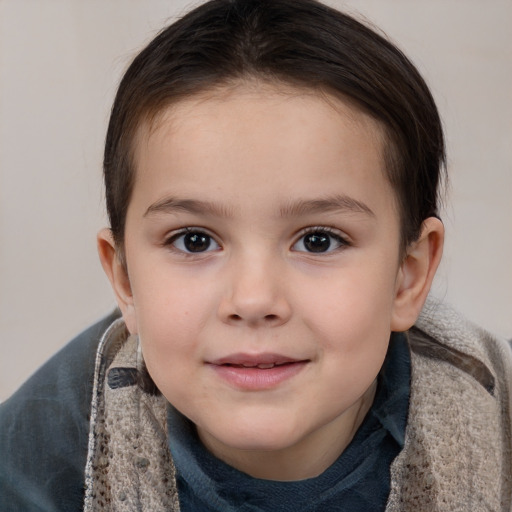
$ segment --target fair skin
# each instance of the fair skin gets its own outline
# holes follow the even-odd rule
[[[163,113],[152,127],[140,130],[135,157],[137,176],[125,223],[125,267],[107,229],[98,236],[100,258],[113,287],[130,333],[138,334],[149,373],[165,397],[196,425],[200,439],[215,456],[255,477],[278,480],[297,480],[316,476],[329,467],[349,443],[374,399],[376,377],[384,360],[391,331],[404,331],[414,323],[427,295],[442,252],[443,226],[436,218],[425,219],[420,239],[409,247],[406,256],[400,254],[400,228],[394,193],[384,175],[381,128],[371,118],[341,100],[279,86],[242,86],[184,100]]]

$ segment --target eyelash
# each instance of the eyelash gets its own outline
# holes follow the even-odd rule
[[[198,252],[184,250],[176,247],[176,242],[182,237],[184,237],[189,234],[194,235],[203,235],[208,237],[208,244],[206,249],[209,249],[212,242],[218,247],[214,249],[216,250],[220,248],[220,244],[215,240],[215,237],[208,233],[205,229],[196,227],[187,227],[173,234],[165,240],[163,245],[180,254],[186,256],[195,256],[207,253],[213,250],[197,251]]]
[[[326,251],[296,251],[299,252],[305,252],[308,254],[316,254],[320,255],[325,254],[330,254],[334,252],[337,252],[351,246],[351,242],[336,229],[325,226],[314,226],[303,229],[299,234],[296,241],[292,246],[292,250],[299,242],[303,241],[306,236],[314,234],[322,234],[326,235],[330,238],[335,240],[338,246],[330,250]],[[328,248],[330,249],[330,244]]]
[[[347,247],[351,246],[351,243],[334,228],[323,226],[316,226],[306,228],[301,231],[292,245],[291,250],[297,252],[303,252],[309,254],[328,254],[342,250]],[[217,250],[221,248],[219,244],[212,235],[202,228],[191,227],[187,227],[173,234],[165,240],[163,245],[178,253],[186,256],[203,255],[209,252],[213,252],[210,248],[212,243],[216,246],[212,250]],[[305,236],[316,234],[325,235],[336,242],[337,246],[331,249],[332,244],[330,240],[326,250],[301,250],[293,249],[302,241],[303,246]],[[202,235],[207,238],[205,250],[193,251],[187,250],[186,247],[183,249],[176,246],[176,242],[188,234],[193,235]],[[184,239],[182,243],[186,243]]]

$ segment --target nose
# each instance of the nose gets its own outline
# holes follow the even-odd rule
[[[287,298],[285,278],[281,266],[275,259],[252,256],[232,264],[229,271],[228,284],[223,297],[219,305],[219,316],[223,322],[234,325],[245,325],[253,327],[263,326],[276,327],[285,324],[290,319],[292,312],[291,306]]]

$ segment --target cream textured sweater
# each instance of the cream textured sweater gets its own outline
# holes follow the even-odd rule
[[[471,324],[450,308],[430,300],[426,305],[416,325],[409,333],[411,352],[411,394],[405,446],[391,466],[391,490],[386,510],[390,512],[406,511],[423,512],[444,511],[449,512],[512,511],[512,442],[511,435],[512,387],[512,352],[508,345]],[[97,354],[87,461],[85,511],[179,511],[174,468],[168,447],[166,417],[166,401],[155,389],[145,369],[135,338],[128,336],[122,320],[116,320],[104,335]]]

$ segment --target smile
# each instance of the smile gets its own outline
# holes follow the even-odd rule
[[[294,359],[272,354],[249,355],[238,354],[219,359],[214,361],[209,364],[217,376],[231,387],[241,390],[248,391],[260,391],[269,390],[277,387],[303,371],[310,361]]]
[[[252,368],[265,369],[269,369],[285,364],[294,364],[292,363],[269,363],[247,364],[229,364],[228,362],[227,366],[230,366],[244,368]]]

